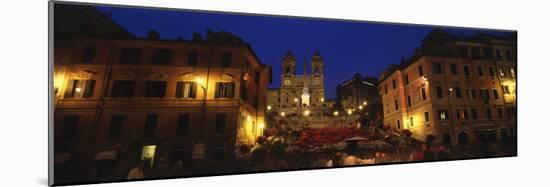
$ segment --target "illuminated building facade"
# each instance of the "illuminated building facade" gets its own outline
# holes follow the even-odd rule
[[[123,35],[90,36],[80,33],[87,25],[83,21],[73,33],[56,32],[54,55],[54,140],[56,176],[60,181],[69,180],[78,181],[125,178],[128,171],[139,161],[147,160],[153,169],[171,167],[179,161],[189,170],[196,160],[220,162],[232,156],[238,145],[254,145],[258,136],[262,135],[265,123],[267,85],[271,82],[271,68],[261,63],[250,46],[238,37],[228,32],[214,32],[208,31],[204,39],[198,34],[194,34],[193,40],[171,40],[161,39],[157,32],[152,31],[147,38],[138,38],[128,33],[105,15],[92,8],[84,11],[95,15]],[[67,10],[55,7],[57,12]],[[103,28],[96,25],[89,28]],[[102,23],[96,20],[92,23]]]
[[[297,121],[297,123],[303,122],[307,122],[306,126],[324,126],[326,122],[325,117],[322,115],[327,112],[328,105],[325,101],[324,92],[324,61],[319,52],[315,52],[311,58],[309,64],[312,72],[308,73],[308,63],[305,58],[303,62],[304,69],[303,74],[300,75],[296,73],[296,68],[297,62],[294,55],[290,50],[282,57],[282,67],[281,84],[280,88],[270,89],[268,92],[267,102],[269,107],[269,111],[274,112],[280,115],[286,114],[287,115],[292,114],[308,117]]]
[[[381,97],[384,119],[384,126],[388,127],[395,131],[410,130],[416,139],[424,141],[429,134],[433,135],[444,143],[451,146],[482,142],[500,141],[505,142],[515,137],[517,132],[516,115],[516,42],[515,35],[507,36],[495,36],[483,34],[478,34],[468,37],[457,36],[437,29],[424,38],[422,45],[411,58],[403,60],[401,64],[390,67],[380,76],[379,93]]]

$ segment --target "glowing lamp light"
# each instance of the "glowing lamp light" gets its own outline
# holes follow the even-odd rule
[[[263,123],[259,123],[258,126],[261,130],[262,129],[265,127],[265,124]]]
[[[321,98],[321,102],[324,102],[326,100],[323,98]]]
[[[305,115],[303,116],[309,116],[310,112],[309,110],[305,110],[303,114]]]
[[[267,106],[267,110],[271,110],[273,108],[271,106]]]
[[[367,105],[367,102],[365,101],[364,100],[363,105]]]
[[[333,114],[334,116],[338,116],[339,114],[339,112],[338,111],[334,111]]]
[[[350,109],[349,108],[347,112],[349,116],[350,115],[351,115],[353,111]]]
[[[281,116],[285,116],[285,112],[281,112],[280,114]]]
[[[298,102],[298,98],[294,98],[294,101],[297,102]]]
[[[453,90],[453,88],[449,88],[449,92],[452,92]]]
[[[76,88],[75,90],[76,92],[80,92],[81,90],[81,88]]]
[[[358,107],[361,111],[363,108],[362,104],[361,106]]]
[[[197,77],[195,80],[195,82],[201,86],[205,85],[204,84],[204,79],[200,78],[202,77]]]

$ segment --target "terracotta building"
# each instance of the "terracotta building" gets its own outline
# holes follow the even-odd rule
[[[389,67],[380,77],[379,90],[383,107],[384,125],[396,131],[407,129],[411,131],[414,138],[424,141],[429,134],[434,135],[448,145],[453,146],[458,144],[462,145],[479,142],[500,141],[505,142],[514,139],[517,131],[516,116],[516,44],[515,35],[507,36],[495,36],[483,34],[478,34],[468,37],[454,35],[437,28],[425,37],[422,44],[409,59],[404,59],[401,64]]]
[[[249,44],[231,33],[208,31],[205,38],[195,32],[192,40],[174,39],[162,39],[158,33],[151,31],[146,39],[135,37],[113,22],[106,13],[97,12],[92,6],[80,9],[82,15],[72,17],[80,21],[66,33],[56,29],[53,72],[54,100],[54,153],[56,182],[121,179],[125,178],[129,169],[142,160],[148,161],[149,167],[158,170],[170,168],[180,161],[192,175],[192,165],[197,161],[221,161],[232,158],[237,145],[254,145],[257,137],[264,133],[267,86],[271,81],[271,67],[261,63]],[[61,13],[65,11],[74,11],[71,6],[63,7],[56,5],[55,23],[69,22]],[[92,32],[82,32],[85,28],[108,28],[95,37]],[[95,18],[90,24],[81,20]]]

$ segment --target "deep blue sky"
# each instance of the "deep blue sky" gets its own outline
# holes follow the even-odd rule
[[[334,98],[336,94],[336,85],[350,78],[356,73],[377,77],[390,64],[396,64],[400,62],[401,57],[411,55],[415,47],[419,46],[424,36],[434,28],[426,26],[394,25],[323,20],[238,15],[161,10],[126,8],[98,7],[102,11],[111,11],[113,19],[129,31],[139,37],[145,37],[149,29],[153,29],[161,34],[161,38],[174,39],[180,36],[186,39],[192,39],[192,32],[197,32],[204,36],[208,28],[217,31],[225,30],[237,35],[250,44],[263,63],[273,65],[273,83],[269,87],[279,87],[281,76],[281,59],[287,50],[291,50],[297,58],[297,73],[303,73],[303,60],[305,56],[309,60],[317,49],[325,61],[325,90],[327,98]],[[460,33],[471,34],[481,30],[449,29],[454,33]],[[501,35],[506,33],[493,31],[489,33]]]

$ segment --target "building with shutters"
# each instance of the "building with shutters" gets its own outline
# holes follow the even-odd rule
[[[216,172],[215,163],[221,168],[226,160],[233,158],[236,147],[243,145],[254,145],[258,136],[262,135],[265,124],[267,86],[271,81],[271,67],[260,62],[250,45],[237,36],[225,31],[216,32],[208,31],[204,38],[196,32],[192,40],[174,39],[162,39],[158,33],[151,31],[146,38],[135,37],[110,19],[108,13],[99,12],[94,7],[65,5],[55,5],[55,24],[75,26],[60,30],[56,25],[53,62],[54,152],[56,182],[89,181],[124,179],[129,171],[137,162],[148,161],[150,171],[171,168],[177,163],[183,163],[189,174],[200,174],[207,166]],[[159,176],[170,176],[171,172],[157,174]],[[64,13],[81,16],[66,17]],[[211,163],[206,166],[194,163]],[[89,31],[89,29],[100,29],[100,31]]]
[[[436,29],[427,35],[412,57],[403,60],[401,64],[391,66],[380,76],[379,93],[383,105],[384,125],[396,131],[409,130],[416,139],[424,141],[428,135],[433,135],[449,146],[473,144],[483,142],[501,142],[506,143],[515,142],[517,133],[516,104],[516,58],[517,52],[516,35],[504,36],[496,36],[484,34],[476,34],[467,37],[455,35],[442,30]]]

